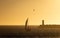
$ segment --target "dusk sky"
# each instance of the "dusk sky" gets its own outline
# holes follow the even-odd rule
[[[28,16],[29,20],[29,23],[27,24],[32,25],[39,25],[43,22],[40,21],[44,20],[45,22],[45,24],[60,24],[60,0],[0,0],[0,25],[24,25],[27,18]],[[35,11],[33,11],[34,8]]]

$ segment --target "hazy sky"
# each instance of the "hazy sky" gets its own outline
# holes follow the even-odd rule
[[[16,25],[14,24],[19,25],[24,25],[27,18],[28,16],[29,20],[29,25],[37,25],[41,24],[41,22],[44,18],[45,24],[60,24],[60,0],[0,0],[0,25]],[[35,11],[32,10],[35,9]]]

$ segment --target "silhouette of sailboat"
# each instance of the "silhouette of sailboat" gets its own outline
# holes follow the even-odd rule
[[[25,24],[25,29],[26,31],[30,31],[31,30],[29,26],[28,25],[28,19],[27,17]]]

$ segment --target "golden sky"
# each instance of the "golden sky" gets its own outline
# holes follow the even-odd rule
[[[42,20],[44,19],[46,25],[47,24],[60,24],[60,0],[0,0],[0,25],[24,25],[27,18],[28,16],[29,20],[29,25],[40,25]],[[35,11],[32,10],[35,9]]]

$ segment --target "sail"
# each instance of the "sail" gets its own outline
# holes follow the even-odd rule
[[[27,17],[25,24],[25,29],[27,29],[28,22],[28,18]]]

